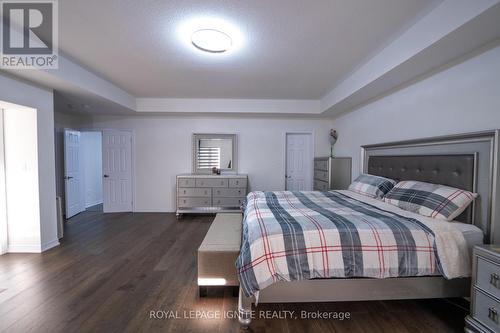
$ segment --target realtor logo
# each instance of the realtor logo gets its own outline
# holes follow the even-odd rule
[[[1,0],[1,17],[2,21],[1,44],[1,55],[0,68],[19,69],[58,69],[58,37],[57,0],[33,0],[29,1],[9,0]]]

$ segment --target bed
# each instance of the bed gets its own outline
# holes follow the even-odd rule
[[[242,246],[237,264],[240,280],[239,302],[240,322],[245,326],[251,322],[251,303],[312,302],[455,297],[469,296],[470,290],[470,266],[469,251],[476,244],[491,241],[497,231],[492,229],[492,223],[496,218],[492,203],[495,199],[497,184],[496,180],[498,171],[496,166],[498,131],[376,145],[363,147],[362,172],[399,180],[415,180],[450,186],[480,194],[479,198],[453,222],[437,221],[349,191],[311,192],[254,192],[249,195],[244,217]]]

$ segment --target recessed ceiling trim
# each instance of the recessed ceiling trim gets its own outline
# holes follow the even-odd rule
[[[257,99],[194,99],[172,98],[137,98],[137,112],[160,112],[183,113],[252,113],[265,114],[269,113],[276,114],[302,114],[317,115],[321,114],[320,105],[320,100],[279,100]]]
[[[91,105],[102,114],[107,110],[96,107],[103,104],[94,101],[108,101],[122,107],[124,113],[132,111],[138,112],[177,113],[238,113],[316,115],[332,116],[347,111],[360,104],[390,91],[395,86],[388,86],[387,82],[403,84],[402,77],[407,82],[411,77],[407,75],[409,69],[418,74],[436,65],[453,61],[470,51],[460,47],[466,40],[469,44],[471,39],[477,39],[482,42],[488,42],[485,38],[494,38],[500,30],[498,20],[493,24],[486,19],[500,9],[499,0],[479,0],[475,1],[459,0],[447,0],[439,6],[378,54],[362,66],[342,83],[320,100],[252,99],[193,99],[171,98],[137,98],[119,87],[95,74],[61,54],[59,59],[60,69],[55,71],[39,70],[26,71],[18,70],[10,70],[6,72],[51,89],[88,97],[85,102]],[[437,58],[435,51],[443,52]],[[71,103],[83,103],[76,100]],[[435,33],[429,34],[430,29]]]
[[[379,53],[365,63],[345,80],[323,97],[321,103],[321,109],[331,114],[338,114],[375,97],[373,93],[362,93],[367,89],[373,89],[373,85],[388,85],[382,79],[386,74],[391,74],[390,86],[381,90],[388,91],[396,86],[408,81],[408,69],[404,68],[404,64],[409,62],[427,49],[438,46],[439,41],[443,40],[449,35],[497,4],[498,0],[459,1],[455,0],[446,0],[416,23]],[[421,62],[420,68],[410,68],[415,75],[421,75],[424,67],[428,70],[442,65],[443,59],[429,57],[425,63]],[[457,48],[453,49],[448,45],[450,51],[447,57],[447,62],[465,54]],[[395,80],[395,72],[399,70],[406,76],[406,80]],[[469,39],[473,37],[480,41],[482,36],[473,36],[463,33],[464,38]],[[456,42],[462,44],[461,40],[457,37]],[[355,100],[359,95],[364,96],[360,99]],[[372,91],[377,91],[380,96],[380,88]]]

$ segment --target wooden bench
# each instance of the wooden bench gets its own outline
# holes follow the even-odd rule
[[[242,213],[218,213],[214,220],[198,250],[198,279],[199,293],[200,297],[206,296],[208,287],[217,286],[227,286],[238,287],[239,285],[235,263],[240,251],[242,227]]]

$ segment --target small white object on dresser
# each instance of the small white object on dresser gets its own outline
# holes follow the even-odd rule
[[[314,190],[318,191],[339,190],[346,190],[351,182],[351,169],[352,161],[350,157],[316,157],[314,160]]]
[[[465,331],[470,333],[475,332],[500,332],[500,245],[483,245],[474,247],[473,256],[473,262],[471,298],[471,314],[465,318],[466,324]]]
[[[187,174],[177,175],[176,198],[176,203],[177,207],[176,214],[177,218],[186,213],[223,213],[240,212],[240,207],[246,197],[248,178],[246,174],[215,175]]]

